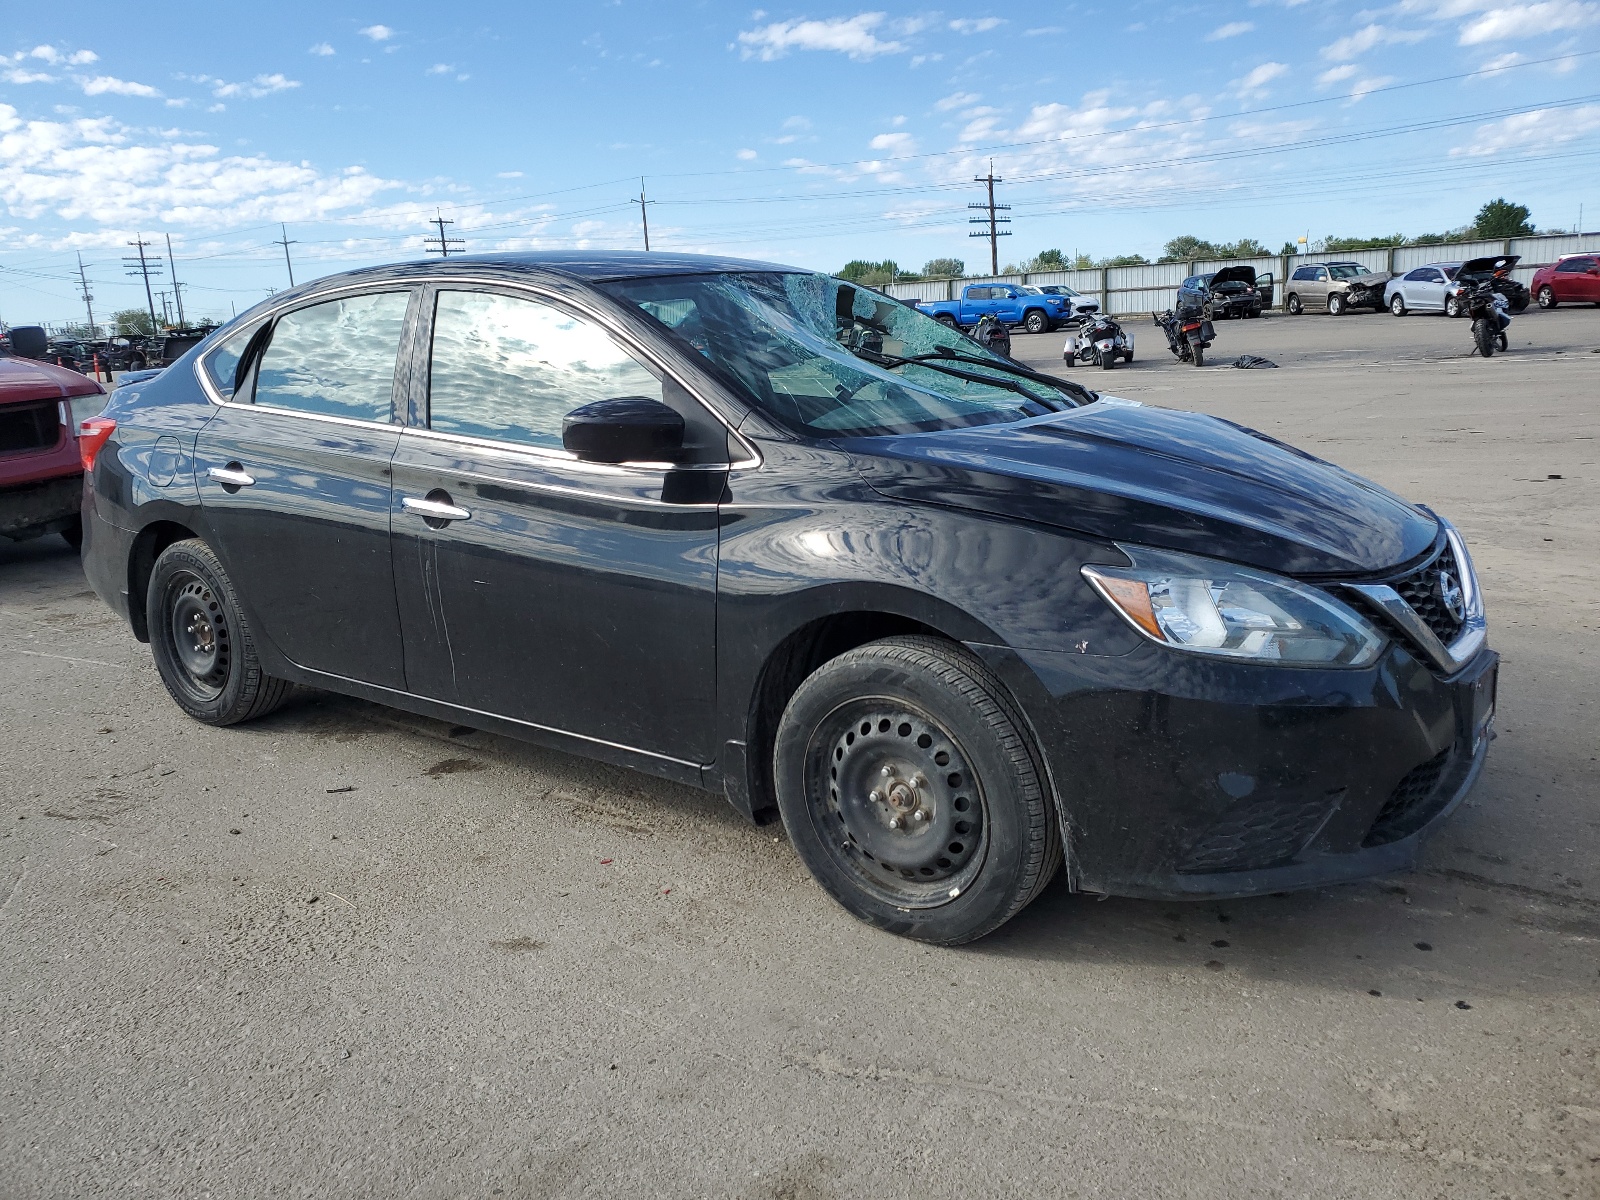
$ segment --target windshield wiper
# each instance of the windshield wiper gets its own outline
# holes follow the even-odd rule
[[[1081,397],[1083,403],[1090,403],[1098,398],[1099,394],[1078,383],[1052,376],[1018,365],[965,354],[947,347],[939,347],[935,352],[908,357],[905,361],[926,365],[930,360],[947,359],[985,366],[1044,383],[1056,388],[1064,389],[1070,394]]]
[[[1056,403],[1039,396],[1013,380],[984,375],[934,363],[921,361],[924,355],[912,358],[888,355],[862,347],[847,347],[853,354],[879,366],[890,368],[906,365],[917,365],[968,381],[1011,391],[1024,397],[1048,411],[1064,411]]]

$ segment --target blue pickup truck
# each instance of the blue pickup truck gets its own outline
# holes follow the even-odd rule
[[[950,327],[965,328],[976,326],[982,317],[991,313],[1001,322],[1009,326],[1021,326],[1031,333],[1044,333],[1074,320],[1080,315],[1098,310],[1098,303],[1066,287],[1043,288],[1018,284],[985,284],[964,286],[961,299],[952,301],[920,302],[920,309]]]

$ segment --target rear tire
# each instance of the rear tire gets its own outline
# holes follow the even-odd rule
[[[60,535],[69,547],[76,551],[81,551],[84,533],[81,516],[72,518],[71,524],[60,531]]]
[[[1482,319],[1474,322],[1472,329],[1474,341],[1477,349],[1481,356],[1487,359],[1493,356],[1495,345],[1495,335],[1488,320]]]
[[[1050,881],[1062,861],[1060,828],[1026,724],[1001,684],[976,656],[957,644],[927,637],[901,637],[870,643],[827,662],[800,685],[781,718],[773,751],[779,811],[796,850],[820,885],[858,919],[890,933],[942,945],[962,944],[995,930],[1031,902]]]
[[[1557,307],[1558,301],[1551,286],[1545,285],[1538,291],[1537,301],[1541,309],[1550,310]]]
[[[1198,368],[1204,366],[1204,348],[1198,345],[1192,346],[1192,357],[1193,365]]]
[[[1109,370],[1115,367],[1118,357],[1116,350],[1099,354],[1099,366],[1105,370]]]
[[[1291,294],[1286,301],[1288,313],[1292,315],[1301,315],[1304,311],[1301,301],[1297,294]]]
[[[1389,305],[1389,311],[1396,317],[1401,317],[1406,316],[1408,311],[1401,293],[1396,291],[1391,298]]]
[[[946,313],[940,313],[934,318],[940,323],[949,328],[954,329],[958,328],[955,318]]]
[[[151,648],[155,664],[172,698],[190,717],[209,725],[226,726],[260,717],[279,707],[293,690],[290,682],[268,676],[261,668],[251,633],[230,580],[210,547],[197,538],[168,545],[153,566],[146,599]]]

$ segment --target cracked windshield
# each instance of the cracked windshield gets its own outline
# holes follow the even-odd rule
[[[819,274],[765,272],[625,280],[606,286],[612,294],[645,310],[732,377],[755,404],[790,427],[816,436],[862,436],[925,431],[1015,420],[1082,404],[1084,395],[1007,363],[953,329],[885,296]]]

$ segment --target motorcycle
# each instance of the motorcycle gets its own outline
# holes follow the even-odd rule
[[[1492,357],[1497,344],[1501,351],[1508,351],[1507,331],[1512,320],[1509,299],[1496,287],[1497,277],[1491,277],[1476,284],[1462,296],[1464,309],[1471,320],[1471,329],[1476,352],[1485,358]]]
[[[1082,363],[1097,363],[1103,369],[1112,369],[1119,359],[1130,363],[1134,357],[1134,338],[1114,320],[1103,312],[1085,313],[1078,319],[1077,332],[1069,338],[1063,352],[1063,358],[1068,365]]]
[[[1212,344],[1215,332],[1206,308],[1196,310],[1187,310],[1181,315],[1175,315],[1171,310],[1161,313],[1152,313],[1153,323],[1161,327],[1165,333],[1170,350],[1180,362],[1192,362],[1197,368],[1204,365],[1204,350]]]
[[[992,313],[983,315],[969,336],[981,346],[1009,358],[1011,351],[1010,329]]]

